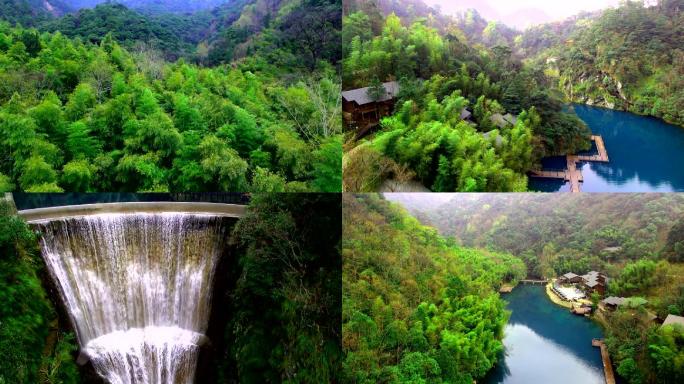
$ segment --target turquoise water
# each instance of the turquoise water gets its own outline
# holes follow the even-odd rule
[[[553,304],[547,297],[543,286],[520,285],[510,293],[502,296],[507,302],[507,309],[513,312],[505,331],[505,354],[495,367],[482,382],[489,384],[501,383],[514,384],[546,383],[563,384],[604,384],[602,361],[599,348],[592,347],[591,342],[593,338],[602,338],[602,329],[589,319],[571,314],[569,310]]]
[[[580,163],[584,179],[581,190],[587,192],[684,192],[684,128],[668,124],[658,119],[640,116],[626,112],[616,111],[583,105],[574,105],[575,112],[589,127],[593,133],[603,137],[610,161],[609,163]],[[569,190],[569,185],[561,180],[549,180],[530,178],[529,190],[551,192]],[[546,162],[554,160],[544,159],[544,166],[548,166]]]

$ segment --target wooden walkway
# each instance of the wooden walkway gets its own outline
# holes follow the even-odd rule
[[[538,284],[543,285],[548,283],[548,280],[538,280],[526,279],[524,280],[520,280],[520,283],[525,284],[534,284],[532,285]]]
[[[608,154],[607,153],[604,142],[601,136],[597,135],[592,135],[590,139],[596,143],[597,151],[598,153],[595,155],[582,155],[576,157],[580,161],[605,162],[609,162]]]
[[[600,348],[603,363],[605,379],[606,384],[614,384],[616,383],[611,361],[607,348],[603,340],[597,339],[592,339],[592,346]]]
[[[580,185],[583,181],[583,176],[580,169],[578,169],[577,164],[582,161],[593,162],[609,162],[609,160],[603,139],[598,135],[592,135],[591,140],[596,143],[597,151],[597,155],[566,155],[566,170],[562,171],[540,171],[536,170],[529,173],[533,177],[545,178],[562,179],[570,183],[570,190],[572,193],[576,193],[580,192]]]

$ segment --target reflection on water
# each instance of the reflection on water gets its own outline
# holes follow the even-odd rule
[[[519,286],[503,297],[508,303],[507,308],[512,311],[510,320],[505,330],[505,354],[497,365],[482,382],[491,384],[498,383],[514,384],[533,383],[575,383],[600,384],[604,382],[602,363],[599,350],[591,346],[591,339],[603,337],[599,327],[588,319],[573,315],[568,311],[551,303],[545,295],[544,288],[537,286]]]
[[[592,132],[603,137],[611,163],[585,163],[581,165],[584,181],[581,191],[592,192],[663,192],[684,191],[684,169],[678,165],[684,164],[684,128],[665,123],[657,119],[635,115],[630,113],[575,104],[574,108],[578,116],[587,123]],[[530,189],[540,191],[558,191],[567,189],[567,184],[561,181],[550,181],[530,178]]]

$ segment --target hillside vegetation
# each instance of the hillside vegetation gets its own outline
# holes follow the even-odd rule
[[[64,330],[64,324],[60,330],[55,307],[42,284],[42,279],[48,277],[38,248],[36,236],[22,220],[12,214],[10,204],[0,199],[0,245],[0,299],[3,304],[0,308],[0,354],[3,358],[0,362],[0,383],[36,383],[40,382],[69,384],[79,382],[80,377],[73,354],[78,349],[74,334]]]
[[[645,7],[640,1],[624,2],[619,8],[606,10],[598,17],[579,20],[569,32],[565,32],[556,39],[547,41],[549,47],[535,60],[548,62],[547,72],[558,87],[570,101],[598,105],[661,118],[668,122],[684,126],[684,20],[684,4],[677,0],[659,0],[655,6]],[[525,33],[522,45],[539,38],[537,33]]]
[[[592,269],[613,271],[615,276],[623,263],[644,259],[659,260],[664,259],[673,262],[683,262],[681,230],[684,213],[684,196],[676,194],[591,194],[569,195],[559,194],[483,195],[464,194],[453,197],[450,201],[427,208],[423,205],[418,208],[410,208],[423,222],[438,228],[443,235],[452,237],[463,245],[481,247],[512,253],[522,258],[528,266],[528,274],[533,277],[553,277],[571,271],[583,273]],[[408,194],[387,195],[391,199],[397,199],[409,207],[417,206]]]
[[[483,377],[494,364],[503,348],[501,341],[507,317],[503,302],[496,292],[503,283],[514,283],[524,276],[524,265],[520,260],[508,254],[460,247],[439,235],[435,229],[421,225],[401,208],[373,194],[352,196],[345,194],[343,198],[343,303],[342,326],[345,357],[343,365],[343,382],[354,383],[384,382],[391,383],[470,383]]]

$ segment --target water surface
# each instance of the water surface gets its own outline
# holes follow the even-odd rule
[[[684,190],[684,128],[669,124],[658,119],[636,115],[631,113],[581,105],[574,105],[575,112],[589,127],[593,133],[602,136],[610,159],[610,163],[598,163],[592,162],[580,164],[584,178],[581,190],[587,192],[680,192]],[[530,178],[529,186],[530,190],[548,192],[569,190],[569,185],[561,180],[549,180]]]
[[[482,382],[489,384],[501,383],[512,384],[546,383],[565,384],[604,384],[604,377],[600,349],[591,346],[591,339],[603,337],[600,327],[589,319],[571,314],[568,310],[552,303],[546,296],[544,286],[520,285],[510,293],[503,296],[507,303],[508,310],[512,311],[510,320],[505,330],[505,354],[496,366]]]

